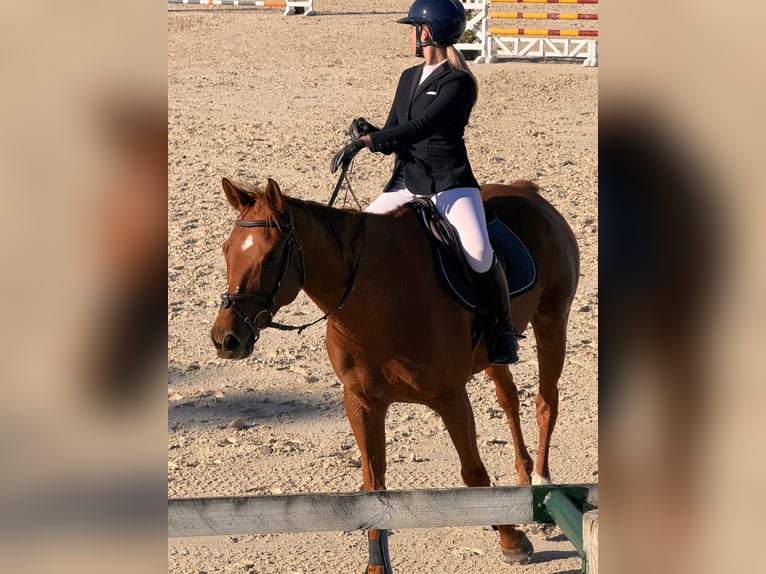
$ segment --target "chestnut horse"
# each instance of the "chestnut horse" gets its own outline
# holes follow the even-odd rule
[[[518,334],[531,322],[537,345],[539,377],[536,411],[539,434],[538,453],[534,465],[522,437],[517,389],[507,365],[490,365],[483,342],[474,346],[471,329],[476,316],[459,305],[442,287],[434,271],[428,240],[413,210],[403,207],[385,215],[338,209],[285,196],[271,178],[265,190],[254,189],[223,179],[223,189],[230,205],[238,211],[238,220],[223,248],[226,260],[228,289],[210,334],[220,358],[241,359],[250,355],[262,329],[270,325],[274,312],[294,300],[302,288],[327,317],[326,349],[335,372],[342,383],[345,409],[360,451],[365,490],[385,490],[386,448],[384,423],[388,407],[395,402],[424,403],[441,416],[460,458],[462,480],[468,486],[490,486],[490,479],[477,448],[474,417],[465,386],[472,375],[484,370],[493,380],[513,438],[518,483],[524,485],[550,482],[548,459],[551,436],[558,413],[558,382],[564,363],[568,317],[579,277],[579,253],[574,235],[562,216],[540,195],[532,182],[483,186],[481,192],[488,206],[525,242],[537,266],[537,282],[531,290],[511,300],[512,315]],[[524,533],[510,525],[497,526],[504,562],[529,562],[534,548]],[[389,571],[377,558],[381,553],[372,551],[367,573],[380,574]],[[384,531],[369,531],[370,541],[385,544]]]

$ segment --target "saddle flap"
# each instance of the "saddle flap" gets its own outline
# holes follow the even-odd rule
[[[453,228],[441,215],[430,200],[423,198],[417,198],[407,204],[415,211],[426,230],[429,240],[436,272],[445,288],[463,307],[472,312],[480,310],[481,302],[473,283],[473,276]],[[523,242],[491,211],[487,211],[487,226],[491,245],[507,276],[509,288],[509,295],[512,299],[526,292],[533,287],[537,280],[536,268],[531,255]]]
[[[453,227],[444,219],[435,206],[429,199],[421,198],[417,198],[408,203],[421,218],[423,224],[430,234],[431,240],[436,242],[439,248],[454,256],[468,278],[470,278],[470,270]]]

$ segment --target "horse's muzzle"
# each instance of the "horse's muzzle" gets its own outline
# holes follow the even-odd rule
[[[231,359],[243,359],[247,357],[252,353],[254,346],[260,335],[260,330],[256,328],[251,329],[247,337],[243,339],[239,337],[232,331],[218,332],[214,326],[211,332],[211,339],[216,349],[218,358]]]

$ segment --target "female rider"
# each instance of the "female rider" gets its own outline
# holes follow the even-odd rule
[[[481,195],[467,156],[463,135],[478,94],[477,82],[460,52],[452,45],[463,36],[466,25],[466,13],[459,0],[415,0],[407,16],[397,22],[412,25],[410,39],[415,55],[424,58],[424,63],[405,70],[401,76],[389,116],[382,129],[377,129],[360,117],[352,123],[352,132],[361,135],[333,158],[333,172],[343,162],[348,161],[363,147],[386,154],[396,153],[393,174],[383,193],[368,206],[367,212],[384,213],[402,205],[416,197],[428,197],[442,215],[454,228],[481,295],[496,319],[496,326],[487,344],[490,362],[500,365],[518,361],[516,335],[510,316],[509,292],[505,275],[495,256],[489,241]]]

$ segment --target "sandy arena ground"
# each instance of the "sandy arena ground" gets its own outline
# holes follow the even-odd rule
[[[359,455],[343,410],[341,389],[326,357],[322,324],[300,334],[266,331],[249,359],[235,363],[217,359],[208,335],[225,282],[225,266],[220,246],[230,232],[234,215],[219,186],[222,176],[264,184],[271,176],[292,196],[326,202],[336,181],[327,168],[331,157],[346,141],[345,131],[353,117],[362,116],[379,125],[385,120],[400,72],[419,61],[409,53],[408,30],[394,21],[406,12],[409,0],[375,0],[375,12],[362,12],[362,3],[349,0],[318,0],[316,18],[283,17],[279,10],[169,6],[168,12],[169,248],[168,271],[168,497],[355,491],[361,486]],[[571,224],[581,248],[582,274],[571,318],[566,362],[560,385],[561,408],[550,457],[554,481],[570,483],[598,481],[597,420],[597,92],[598,70],[567,62],[472,64],[482,90],[465,137],[474,170],[481,182],[509,182],[523,177],[535,181]],[[361,572],[366,562],[366,537],[360,532],[169,539],[169,572],[195,574],[219,572],[259,573]],[[560,531],[529,533],[538,553],[530,566],[509,566],[500,562],[497,534],[487,527],[394,531],[389,542],[395,573],[578,573],[581,559]],[[394,405],[387,418],[389,489],[461,487],[457,455],[439,418],[422,406]],[[510,434],[488,378],[481,374],[469,383],[482,455],[495,485],[515,485]],[[524,433],[533,456],[537,449],[534,403],[537,384],[534,338],[522,341],[521,361],[512,368],[520,393]],[[364,207],[381,191],[393,159],[362,152],[357,159],[351,181]],[[303,294],[276,319],[297,325],[321,315]],[[243,431],[225,427],[237,416],[247,423]]]

